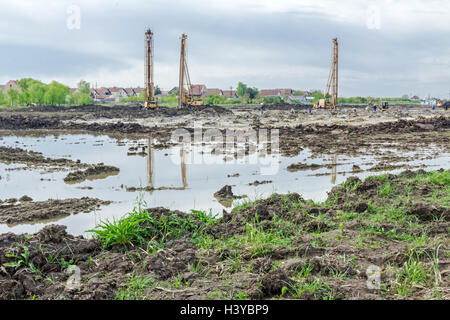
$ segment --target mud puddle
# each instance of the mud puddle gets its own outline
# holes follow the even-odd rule
[[[68,163],[82,163],[84,168],[101,164],[108,168],[118,168],[112,172],[97,175],[81,174],[82,178],[64,182],[69,174],[77,175],[79,166],[69,166],[65,169],[52,171],[18,162],[10,158],[8,162],[0,162],[0,200],[19,198],[26,195],[36,201],[45,201],[49,199],[70,199],[88,197],[111,202],[108,206],[103,205],[88,213],[73,214],[57,220],[58,224],[67,226],[68,233],[79,235],[106,219],[119,218],[133,207],[140,193],[147,207],[164,207],[188,212],[192,209],[210,211],[222,215],[224,209],[229,212],[231,207],[247,201],[242,195],[251,200],[265,198],[274,193],[284,193],[295,192],[315,201],[323,201],[333,186],[344,181],[353,174],[362,179],[370,175],[399,172],[410,166],[418,166],[431,169],[449,168],[449,154],[432,145],[402,154],[403,159],[397,159],[394,168],[380,165],[395,157],[396,141],[383,146],[383,152],[354,156],[334,154],[323,154],[319,156],[306,148],[289,157],[258,150],[255,156],[256,162],[252,163],[246,159],[236,160],[234,156],[211,152],[215,149],[213,145],[195,144],[180,146],[159,142],[151,138],[112,138],[106,135],[74,134],[51,134],[44,136],[4,136],[0,138],[0,147],[21,149],[40,153],[42,159],[66,159]],[[33,233],[48,225],[49,220],[12,226],[0,223],[0,232]],[[231,201],[219,203],[214,194],[225,186],[231,186],[235,198]],[[286,169],[294,164],[302,164],[302,170],[291,172]],[[263,174],[268,167],[275,170],[267,175]],[[428,159],[422,155],[439,153]]]

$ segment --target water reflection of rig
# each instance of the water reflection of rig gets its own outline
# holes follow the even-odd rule
[[[151,137],[147,139],[147,146],[148,150],[147,157],[147,174],[148,186],[150,190],[162,189],[179,190],[184,190],[188,187],[186,171],[186,153],[185,149],[183,145],[180,146],[180,159],[181,173],[182,187],[164,187],[154,188],[154,166],[155,162],[154,155],[154,150],[152,147],[152,139]]]

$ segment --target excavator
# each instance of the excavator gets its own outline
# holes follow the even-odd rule
[[[443,109],[448,110],[450,107],[450,101],[440,101],[437,103],[437,107],[440,108],[445,108]]]
[[[148,109],[154,109],[158,107],[158,102],[155,96],[155,89],[153,77],[153,33],[149,28],[145,33],[145,81],[146,89],[145,102],[143,108]]]
[[[375,107],[377,107],[379,110],[384,111],[388,110],[389,106],[389,103],[386,101],[382,101],[381,98],[377,99],[368,97],[368,108],[371,109]]]
[[[338,38],[332,39],[333,43],[333,49],[332,64],[329,75],[325,91],[324,92],[324,99],[320,99],[314,106],[315,109],[335,109],[338,103]],[[330,87],[331,89],[331,102],[330,99]]]
[[[199,106],[203,105],[203,101],[199,99],[195,99],[193,95],[192,89],[192,85],[190,79],[188,68],[186,60],[186,45],[187,35],[182,33],[181,41],[180,60],[179,83],[178,108],[186,108],[186,107],[190,108],[193,106]],[[185,83],[187,86],[187,90],[185,90]]]

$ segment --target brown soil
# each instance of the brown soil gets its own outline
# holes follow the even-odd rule
[[[214,193],[214,196],[218,201],[220,203],[226,207],[231,207],[233,200],[244,198],[246,196],[238,196],[233,194],[232,190],[232,186],[228,185],[226,185],[223,187],[218,191]]]
[[[102,179],[113,175],[117,175],[120,171],[120,169],[116,167],[112,166],[106,166],[102,164],[97,164],[99,165],[94,165],[82,171],[78,170],[74,172],[69,173],[63,180],[67,183],[78,183],[82,182],[87,179],[91,180]]]
[[[265,184],[269,184],[273,182],[273,181],[268,180],[260,181],[257,180],[253,182],[248,184],[248,185],[253,186],[257,186]]]
[[[61,218],[73,214],[77,214],[83,212],[90,212],[101,206],[110,204],[110,201],[103,201],[98,199],[85,197],[78,199],[51,200],[33,202],[31,198],[27,196],[24,196],[18,200],[16,199],[7,199],[2,202],[0,199],[0,223],[4,223],[10,225],[37,222],[48,219]]]
[[[41,167],[72,168],[82,168],[87,165],[81,163],[79,160],[75,161],[69,159],[61,158],[55,159],[44,157],[42,153],[38,152],[30,151],[18,148],[15,148],[0,146],[0,162],[8,164],[25,164],[28,166]]]
[[[399,175],[388,175],[384,178],[370,178],[362,181],[355,177],[349,178],[345,183],[334,188],[323,205],[304,200],[299,194],[279,195],[257,201],[249,207],[227,214],[216,225],[207,225],[203,231],[219,245],[203,250],[191,242],[192,232],[167,238],[163,249],[155,250],[133,246],[102,248],[100,242],[72,236],[65,232],[65,227],[50,225],[34,235],[17,235],[10,233],[0,235],[0,283],[0,299],[111,299],[118,298],[145,299],[231,299],[239,297],[249,299],[295,298],[304,299],[435,299],[438,292],[441,299],[449,299],[448,254],[448,235],[449,221],[448,208],[439,207],[439,199],[448,195],[445,185],[435,185],[424,171],[413,172],[407,171]],[[411,265],[412,256],[423,269],[430,270],[427,282],[408,285],[406,296],[398,290],[405,268]],[[400,208],[408,207],[405,219],[419,218],[420,228],[411,227],[409,219],[402,223],[394,219],[375,222],[373,208],[379,205]],[[254,226],[273,235],[278,232],[294,241],[286,246],[269,241],[259,248],[248,233]],[[373,265],[381,267],[381,289],[371,289],[366,284],[368,277],[366,270]],[[74,289],[65,286],[70,274],[66,273],[68,263],[80,267],[81,287]],[[147,209],[155,220],[171,217],[188,218],[188,214],[161,208]],[[18,243],[24,245],[29,252],[28,264],[15,267],[4,265],[14,261],[13,255],[19,256],[24,250]],[[409,237],[429,237],[428,241],[419,244],[402,238],[403,233]],[[231,238],[249,241],[238,245],[221,246]],[[385,196],[379,193],[388,181],[394,190]],[[342,212],[352,213],[354,219],[342,218]],[[411,202],[397,202],[408,193]],[[139,284],[132,279],[146,280],[145,284]],[[161,237],[154,237],[152,241],[160,241]]]

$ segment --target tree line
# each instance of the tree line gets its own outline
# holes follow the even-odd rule
[[[12,106],[41,105],[46,106],[53,105],[61,106],[64,105],[83,105],[92,104],[93,100],[90,94],[90,83],[82,80],[78,83],[76,92],[72,93],[69,87],[56,81],[46,84],[38,80],[30,78],[25,78],[18,80],[19,91],[12,88],[7,91],[5,95],[0,89],[0,105]]]

